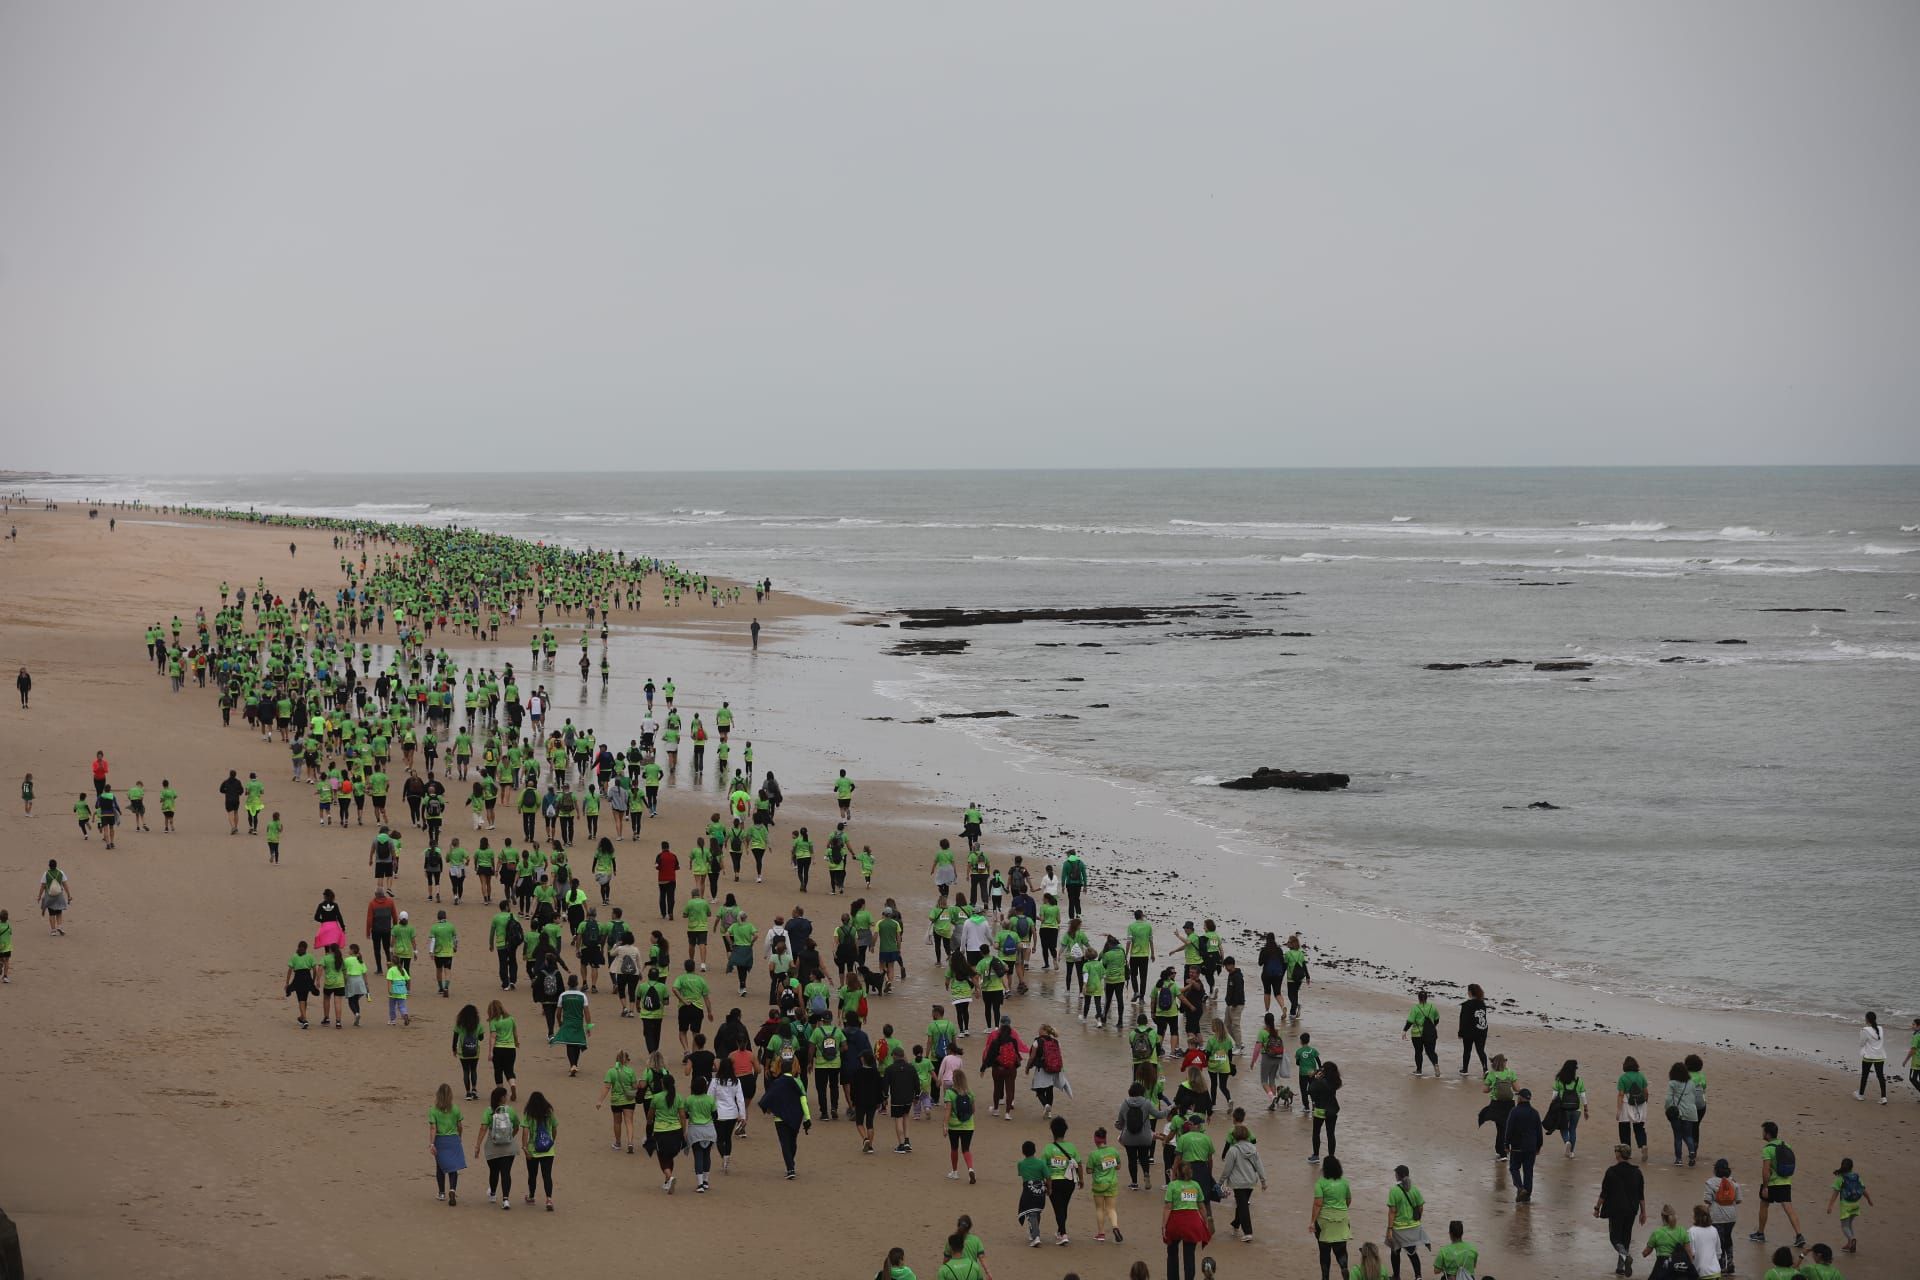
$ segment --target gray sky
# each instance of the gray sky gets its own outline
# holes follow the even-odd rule
[[[290,3],[9,0],[0,5],[0,466],[181,472],[259,469],[1772,462],[1920,462],[1920,6],[1909,3],[1192,5],[1113,3],[982,4]]]

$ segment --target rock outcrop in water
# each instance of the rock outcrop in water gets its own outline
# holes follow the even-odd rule
[[[1346,788],[1350,782],[1350,775],[1331,772],[1307,772],[1259,767],[1251,775],[1219,782],[1219,786],[1226,789],[1255,790],[1278,788],[1312,791],[1327,791]]]
[[[970,641],[961,637],[960,639],[902,639],[884,652],[894,656],[932,656],[957,654],[968,648]]]
[[[1095,606],[1059,608],[988,609],[939,608],[902,610],[902,629],[917,629],[1019,624],[1030,621],[1053,621],[1118,625],[1163,625],[1166,619],[1244,617],[1242,612],[1217,606]]]

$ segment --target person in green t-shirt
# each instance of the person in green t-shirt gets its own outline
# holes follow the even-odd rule
[[[1436,1079],[1441,1074],[1436,1051],[1439,1013],[1427,990],[1423,989],[1418,992],[1416,1003],[1409,1010],[1403,1026],[1403,1039],[1410,1039],[1412,1043],[1416,1077],[1423,1075],[1423,1061],[1431,1061]]]
[[[953,1071],[949,1086],[942,1092],[941,1101],[946,1105],[946,1127],[950,1150],[950,1179],[958,1180],[960,1162],[964,1157],[969,1184],[976,1182],[971,1146],[976,1126],[976,1103],[965,1069]]]
[[[1459,1220],[1452,1220],[1448,1225],[1449,1243],[1441,1247],[1433,1257],[1437,1280],[1453,1280],[1460,1276],[1471,1276],[1478,1265],[1478,1247],[1464,1241],[1464,1223]]]
[[[453,958],[457,951],[457,929],[447,918],[445,909],[438,911],[438,919],[429,929],[429,946],[434,962],[438,993],[444,998],[450,995],[450,977]]]
[[[1067,1233],[1067,1215],[1073,1192],[1085,1175],[1085,1165],[1074,1145],[1065,1141],[1069,1126],[1065,1117],[1054,1116],[1048,1126],[1053,1140],[1041,1149],[1040,1155],[1045,1165],[1048,1182],[1048,1198],[1054,1210],[1057,1235],[1056,1243],[1063,1246],[1070,1242]]]
[[[464,1118],[455,1102],[451,1086],[444,1083],[439,1086],[428,1117],[429,1123],[430,1152],[435,1158],[438,1199],[451,1205],[457,1205],[457,1190],[459,1171],[466,1165],[463,1154]]]
[[[1664,1263],[1671,1258],[1676,1248],[1684,1246],[1688,1243],[1687,1230],[1679,1225],[1676,1210],[1669,1204],[1661,1209],[1661,1225],[1652,1230],[1642,1251],[1642,1257],[1655,1256]]]
[[[1771,1206],[1778,1205],[1786,1215],[1795,1232],[1795,1247],[1805,1247],[1804,1235],[1792,1202],[1792,1173],[1781,1174],[1782,1148],[1790,1151],[1791,1147],[1780,1138],[1778,1126],[1769,1120],[1762,1125],[1764,1143],[1762,1149],[1761,1200],[1756,1231],[1750,1234],[1749,1241],[1756,1243],[1765,1243],[1765,1229]],[[1797,1155],[1794,1164],[1797,1169]]]
[[[1096,1242],[1104,1241],[1110,1231],[1116,1244],[1123,1242],[1117,1211],[1118,1177],[1123,1161],[1122,1151],[1108,1143],[1108,1131],[1103,1127],[1095,1130],[1093,1136],[1094,1146],[1086,1155],[1085,1165],[1089,1180],[1089,1191],[1096,1211],[1096,1232],[1093,1238]]]
[[[1817,1243],[1801,1255],[1798,1268],[1794,1274],[1802,1280],[1845,1280],[1840,1271],[1833,1265],[1834,1255],[1831,1247],[1823,1243]]]
[[[627,1050],[623,1049],[617,1052],[614,1064],[603,1077],[604,1086],[596,1108],[607,1105],[611,1108],[613,1127],[613,1148],[618,1151],[624,1143],[627,1153],[631,1154],[634,1149],[634,1114],[637,1101],[638,1079]]]
[[[269,853],[269,865],[278,865],[280,858],[280,845],[284,829],[280,812],[274,811],[268,821],[264,833]]]

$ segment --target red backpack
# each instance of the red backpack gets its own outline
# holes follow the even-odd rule
[[[1019,1050],[1014,1037],[1010,1034],[1001,1039],[997,1051],[996,1060],[999,1066],[1007,1068],[1018,1068],[1020,1060]]]
[[[1063,1059],[1058,1040],[1053,1037],[1047,1037],[1040,1041],[1039,1050],[1040,1065],[1047,1072],[1058,1075],[1063,1069]]]

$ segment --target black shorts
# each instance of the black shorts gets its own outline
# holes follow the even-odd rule
[[[912,1107],[912,1103],[908,1103],[902,1104],[896,1103],[889,1106],[889,1112],[890,1116],[897,1119],[909,1115]]]
[[[436,970],[441,971],[449,971],[453,961],[452,957],[435,956],[433,959]]]
[[[386,861],[376,861],[374,865],[374,875],[378,878],[386,878],[394,875],[394,863]]]
[[[611,1111],[616,1114],[635,1111],[636,1107],[635,1103],[630,1102],[625,1104],[615,1104],[611,1105]]]
[[[1779,1185],[1763,1187],[1763,1201],[1767,1203],[1776,1204],[1790,1203],[1792,1199],[1792,1185]]]
[[[678,1010],[678,1026],[681,1031],[697,1032],[700,1028],[704,1017],[704,1012],[700,1007],[687,1004],[682,1004]]]

